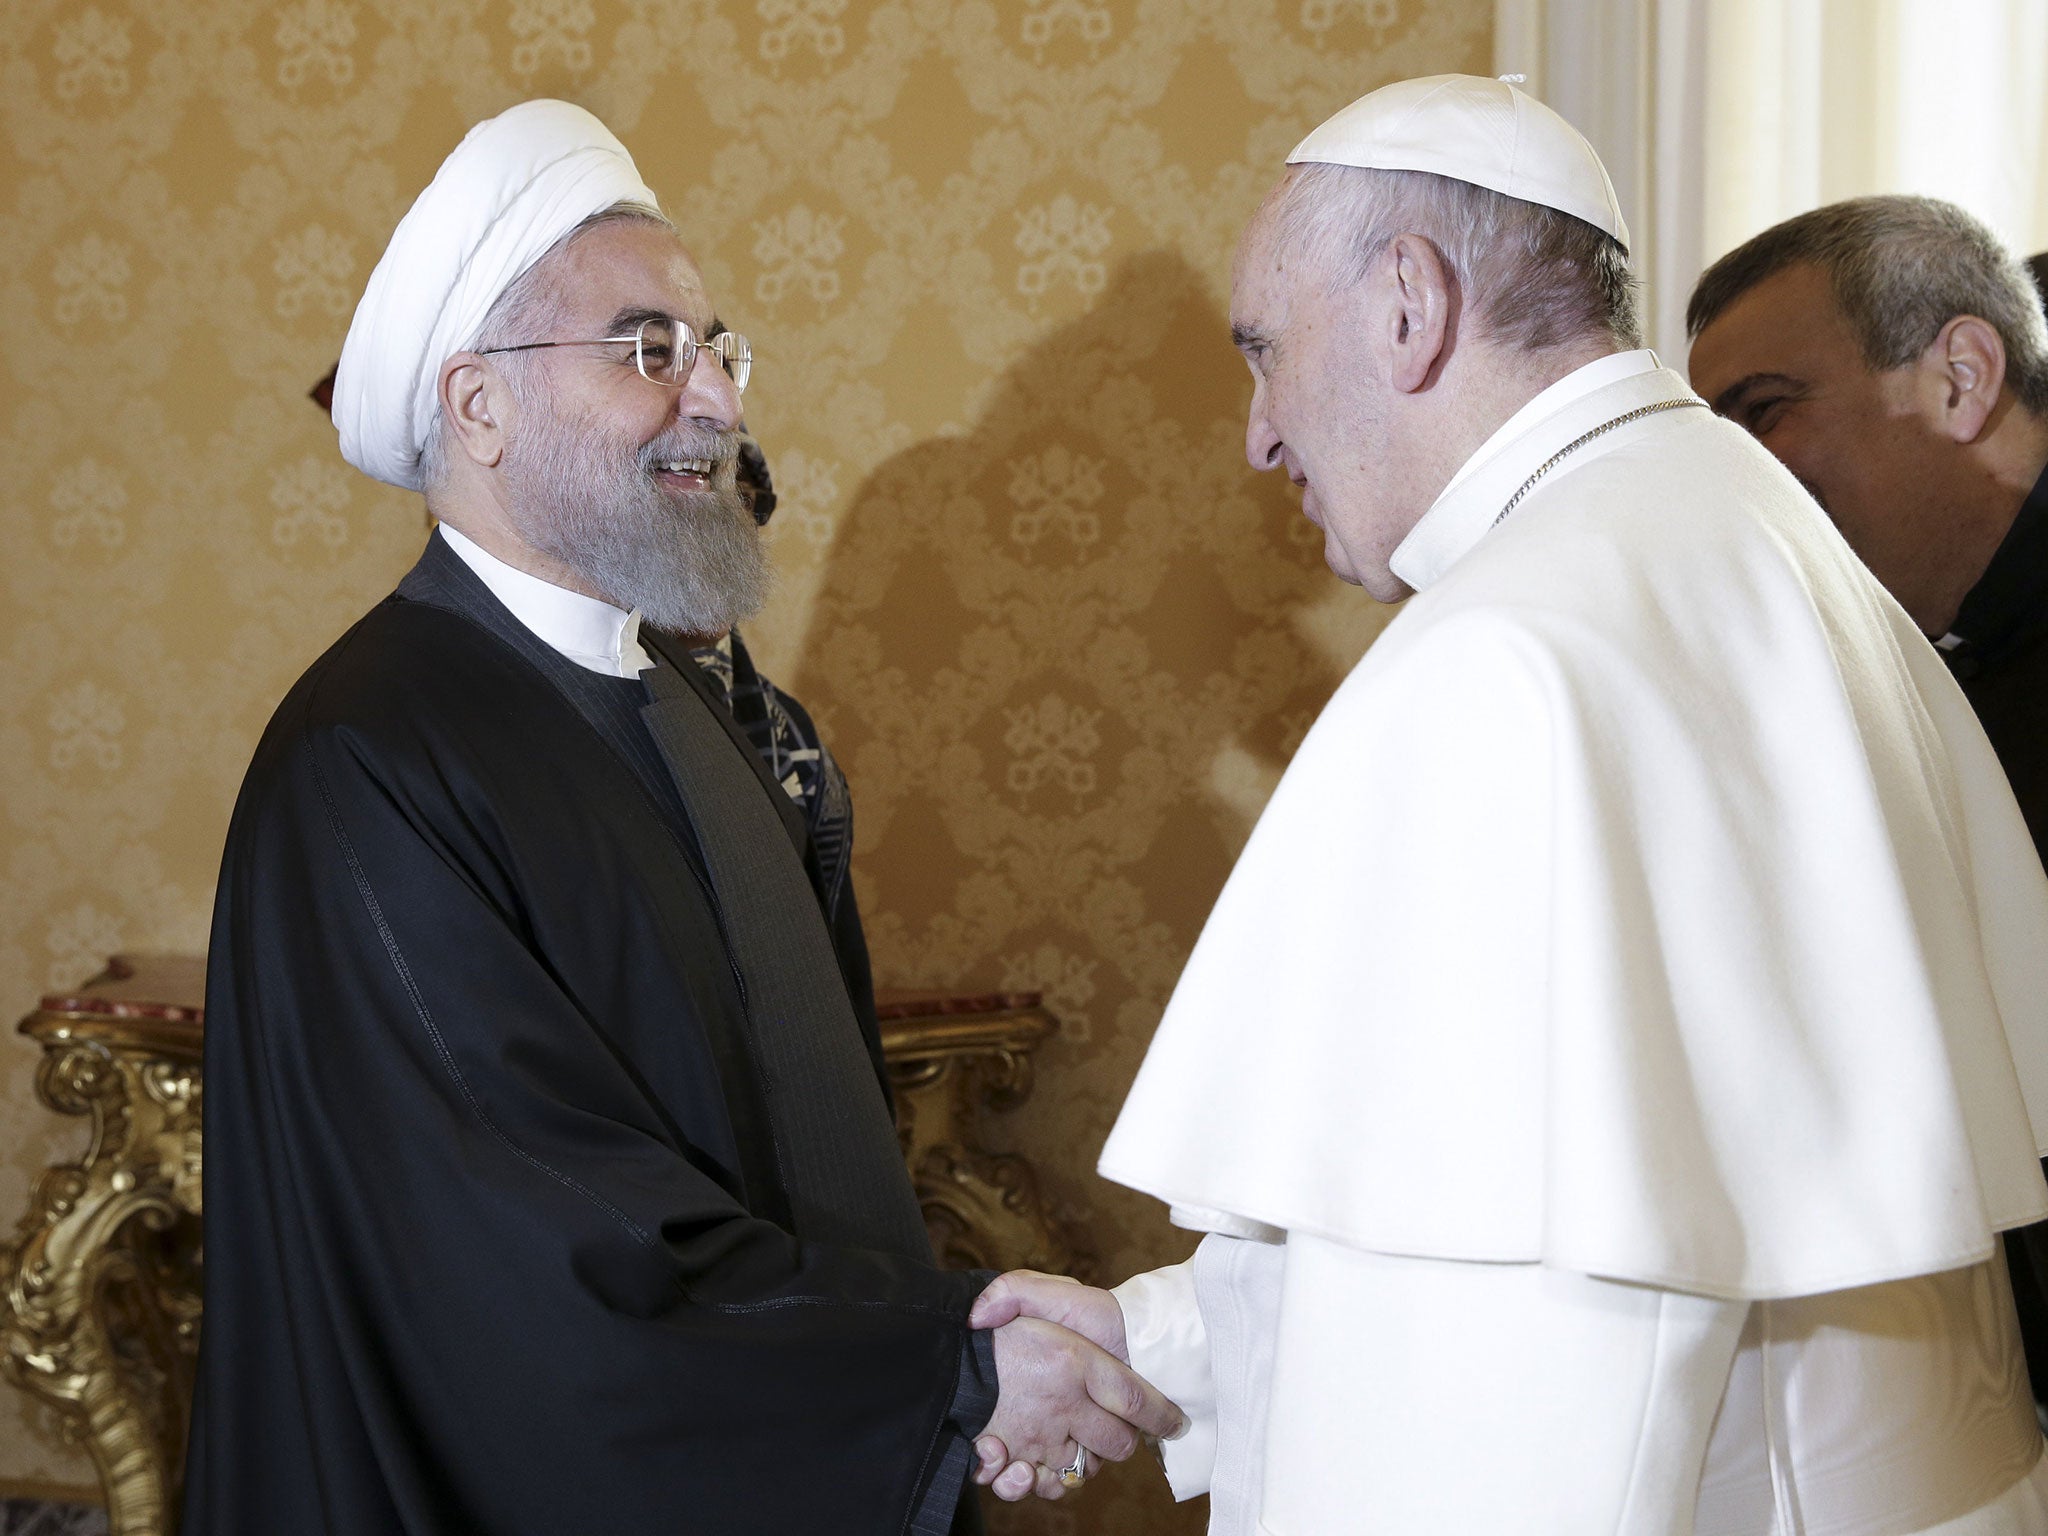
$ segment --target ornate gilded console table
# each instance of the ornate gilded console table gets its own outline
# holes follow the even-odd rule
[[[110,1536],[169,1536],[173,1529],[200,1321],[202,1256],[201,1149],[203,962],[179,957],[116,957],[104,974],[75,994],[48,997],[19,1027],[45,1050],[36,1081],[39,1098],[57,1113],[90,1117],[90,1143],[78,1161],[54,1166],[41,1175],[16,1236],[0,1253],[0,1373],[55,1411],[92,1458],[107,1501]],[[1032,1267],[1088,1275],[1094,1266],[1077,1233],[1053,1217],[1025,1160],[984,1150],[979,1129],[985,1111],[1015,1108],[1031,1091],[1031,1054],[1058,1026],[1032,993],[949,999],[890,993],[879,1004],[885,1056],[896,1091],[903,1148],[942,1263],[961,1267]]]

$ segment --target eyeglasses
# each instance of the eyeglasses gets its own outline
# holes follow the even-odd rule
[[[700,348],[713,352],[737,390],[744,390],[751,372],[751,344],[739,333],[724,331],[707,340],[700,340],[686,321],[670,316],[657,316],[642,320],[632,334],[585,340],[548,341],[482,349],[482,355],[573,346],[632,345],[637,370],[651,382],[670,388],[681,388],[690,377]]]

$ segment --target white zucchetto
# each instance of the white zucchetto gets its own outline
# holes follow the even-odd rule
[[[436,428],[438,373],[447,358],[473,344],[492,305],[535,262],[586,218],[620,202],[659,207],[619,140],[592,113],[565,101],[542,99],[524,102],[471,128],[397,226],[354,314],[333,386],[333,414],[344,459],[368,475],[404,489],[421,490],[421,447]]]
[[[1461,75],[1438,75],[1394,83],[1361,97],[1316,128],[1289,154],[1287,164],[1326,163],[1369,169],[1423,171],[1488,188],[1507,196],[1556,209],[1607,232],[1627,250],[1630,239],[1611,180],[1591,144],[1556,112],[1504,81]]]

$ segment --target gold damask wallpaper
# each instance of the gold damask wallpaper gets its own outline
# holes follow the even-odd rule
[[[297,672],[403,573],[423,538],[419,503],[349,471],[306,391],[336,357],[355,299],[393,224],[468,123],[534,94],[575,98],[612,124],[688,234],[727,321],[753,335],[759,359],[747,404],[780,490],[777,598],[748,635],[766,670],[810,705],[849,771],[858,804],[857,880],[881,979],[894,985],[1043,988],[1063,1022],[1029,1107],[1001,1127],[1091,1235],[1111,1278],[1187,1251],[1154,1207],[1097,1181],[1092,1163],[1206,909],[1289,751],[1386,613],[1328,576],[1287,487],[1241,461],[1245,377],[1223,325],[1233,236],[1301,133],[1358,93],[1403,74],[1488,68],[1490,0],[0,0],[0,553],[6,587],[0,709],[0,1008],[10,1020],[117,949],[199,949],[231,798],[262,722]],[[1172,1510],[1156,1472],[1130,1467],[1058,1506],[1001,1512],[999,1531],[1196,1531],[1201,1510]],[[33,1103],[31,1047],[0,1039],[0,1224],[24,1207],[29,1178],[74,1136]],[[0,1489],[84,1485],[85,1463],[9,1394],[0,1401]]]

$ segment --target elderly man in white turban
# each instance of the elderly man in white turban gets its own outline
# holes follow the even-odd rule
[[[1122,1456],[1181,1416],[1097,1346],[1039,1319],[984,1337],[965,1325],[986,1276],[938,1270],[894,1135],[878,1041],[860,1025],[803,856],[803,824],[673,636],[719,634],[761,601],[764,553],[733,476],[748,343],[720,326],[699,272],[616,139],[579,107],[539,100],[474,128],[400,224],[353,320],[335,389],[343,455],[368,474],[422,493],[441,525],[412,574],[310,669],[277,711],[251,765],[228,835],[208,973],[206,1311],[183,1523],[186,1536],[255,1532],[423,1536],[976,1531],[967,1437],[987,1425],[1047,1457]]]
[[[1158,1196],[1204,1238],[1192,1261],[1104,1292],[1024,1274],[997,1282],[976,1320],[1035,1313],[1084,1328],[1183,1403],[1196,1431],[1163,1451],[1177,1493],[1210,1492],[1218,1536],[1672,1536],[2010,1536],[2048,1531],[2048,1482],[1995,1234],[2048,1213],[2038,1158],[2048,1120],[2048,888],[1987,742],[1937,656],[1790,475],[1640,347],[1623,218],[1595,154],[1559,117],[1505,83],[1441,76],[1375,91],[1308,136],[1240,244],[1232,329],[1254,377],[1247,454],[1299,484],[1333,571],[1386,601],[1416,594],[1333,698],[1293,761],[1212,913],[1101,1161],[1105,1175]],[[1033,1469],[990,1439],[983,1474],[1020,1497]]]

